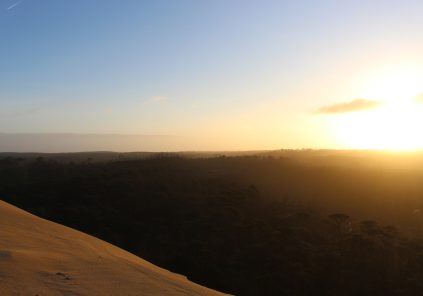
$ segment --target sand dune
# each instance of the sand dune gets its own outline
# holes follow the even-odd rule
[[[160,268],[125,251],[105,242],[80,232],[37,217],[4,202],[0,201],[0,295],[29,295],[33,296],[58,295],[167,295],[225,295],[193,283],[181,276]]]

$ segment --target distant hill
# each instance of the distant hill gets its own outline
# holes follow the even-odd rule
[[[0,133],[0,152],[47,152],[51,153],[64,152],[99,151],[107,150],[110,151],[155,151],[170,150],[174,151],[183,150],[183,142],[180,137],[163,135],[149,135],[127,134],[88,134],[58,133]]]

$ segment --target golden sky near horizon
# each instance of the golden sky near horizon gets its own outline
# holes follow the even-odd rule
[[[359,98],[349,102],[336,104],[332,106],[321,108],[321,113],[336,115],[330,119],[331,130],[336,141],[348,148],[363,149],[413,150],[423,148],[423,139],[420,135],[420,131],[423,126],[423,103],[422,90],[423,72],[411,67],[397,66],[383,69],[367,80],[362,90],[357,93]]]
[[[422,3],[414,1],[399,2],[378,0],[346,2],[326,0],[318,1],[223,1],[124,1],[118,6],[112,1],[93,0],[88,3],[81,0],[65,2],[47,1],[22,1],[17,5],[4,5],[0,12],[0,35],[2,42],[0,49],[0,133],[22,135],[21,140],[0,145],[0,151],[6,149],[32,151],[36,134],[57,134],[62,136],[50,138],[53,144],[69,143],[60,150],[114,149],[110,135],[123,135],[118,146],[121,151],[138,150],[250,150],[294,148],[414,150],[423,147],[420,129],[423,125],[423,66]],[[146,144],[148,137],[135,141],[133,135],[165,136]],[[95,146],[85,144],[89,134],[103,144]],[[63,140],[66,133],[86,135],[81,138]],[[37,149],[51,151],[46,142],[44,147],[37,142]]]

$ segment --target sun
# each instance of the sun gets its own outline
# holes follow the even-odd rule
[[[396,69],[378,75],[378,77],[370,78],[369,80],[362,88],[359,92],[361,97],[374,100],[380,100],[386,102],[401,102],[408,101],[417,95],[423,92],[423,71],[416,69]]]
[[[423,104],[419,103],[415,100],[416,96],[423,92],[423,76],[415,72],[397,72],[383,75],[378,79],[369,84],[362,92],[363,96],[367,99],[382,101],[380,108],[345,114],[337,117],[334,122],[335,130],[337,137],[343,146],[353,149],[399,150],[414,150],[423,148],[423,138],[421,134],[423,126]]]
[[[421,136],[421,129],[423,126],[423,110],[412,103],[395,104],[387,104],[376,110],[366,112],[352,113],[339,118],[336,124],[336,128],[338,136],[346,147],[356,149],[398,150],[411,150],[423,148],[423,140]]]

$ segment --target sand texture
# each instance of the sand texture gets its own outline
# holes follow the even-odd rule
[[[183,295],[225,295],[193,283],[188,280],[183,276],[169,272],[117,247],[88,235],[64,226],[37,217],[4,202],[0,201],[0,295],[28,295],[32,296],[61,295],[71,296],[84,295],[170,295],[174,296]]]

